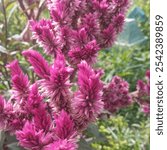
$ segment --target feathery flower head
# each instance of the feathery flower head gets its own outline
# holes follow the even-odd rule
[[[85,60],[87,63],[92,64],[96,61],[97,53],[99,51],[99,47],[96,42],[95,40],[94,40],[90,42],[85,45],[82,49],[78,47],[71,49],[68,54],[71,59],[72,64],[78,65],[76,64],[78,64],[83,60]]]
[[[72,102],[73,109],[74,113],[74,119],[76,124],[76,128],[83,129],[87,126],[89,122],[94,121],[101,112],[103,108],[103,103],[101,99],[102,93],[102,89],[103,85],[101,81],[100,80],[100,74],[98,73],[96,74],[94,70],[84,61],[82,61],[78,66],[79,69],[78,74],[78,80],[79,90],[75,93],[74,98]]]
[[[29,95],[28,100],[28,104],[27,102],[28,107],[27,105],[29,111],[33,112],[35,110],[33,109],[38,109],[40,106],[41,104],[42,106],[43,102],[42,98],[39,93],[38,90],[37,84],[36,83],[31,86]]]
[[[26,122],[22,130],[16,132],[16,136],[19,141],[19,144],[25,148],[31,150],[29,149],[34,150],[39,150],[43,149],[44,146],[47,145],[52,142],[52,136],[48,134],[45,134],[42,130],[36,131],[35,125],[33,123],[27,122]]]
[[[28,110],[26,111],[30,112],[30,113],[33,117],[34,123],[35,125],[38,130],[42,130],[46,132],[50,129],[51,125],[51,119],[50,115],[47,111],[46,108],[46,104],[43,100],[43,97],[41,97],[38,91],[38,89],[37,84],[33,84],[31,88],[28,100],[27,106]]]
[[[19,65],[17,60],[12,61],[10,64],[7,65],[7,66],[10,70],[11,71],[12,85],[14,97],[16,99],[19,101],[21,101],[21,100],[26,98],[28,96],[29,90],[29,83],[28,76],[23,73]]]
[[[34,50],[26,50],[22,52],[23,56],[25,56],[31,64],[33,67],[36,74],[40,77],[45,79],[49,78],[50,74],[50,67],[48,63],[47,62],[40,53]]]
[[[68,113],[63,110],[62,110],[59,115],[60,116],[55,116],[55,121],[56,125],[55,132],[59,139],[71,139],[76,138],[77,131],[74,129],[74,125],[73,121]]]
[[[38,22],[31,20],[30,23],[31,29],[33,33],[33,38],[36,39],[39,44],[43,47],[44,47],[46,53],[50,54],[54,54],[54,56],[56,52],[59,48],[59,36],[56,36],[56,34],[53,28],[55,27],[53,26],[51,21],[49,20],[45,20],[43,19]]]
[[[104,108],[110,112],[112,113],[120,109],[121,108],[128,106],[130,103],[131,105],[131,97],[129,93],[129,87],[128,83],[121,78],[117,76],[114,76],[109,84],[104,87],[103,92],[103,96]]]
[[[23,113],[25,112],[20,112],[22,111],[16,109],[15,111],[15,107],[9,102],[5,102],[7,101],[1,97],[0,98],[0,119],[1,117],[0,124],[0,130],[8,131],[9,132],[13,134],[17,130],[22,128],[24,124],[25,119],[24,119],[26,115],[26,114]]]
[[[56,111],[60,111],[63,109],[69,112],[71,108],[71,93],[70,88],[71,84],[69,80],[69,78],[73,70],[72,68],[68,67],[67,67],[65,59],[63,55],[64,54],[59,53],[56,58],[54,62],[54,63],[50,69],[50,76],[48,80],[43,80],[40,82],[43,90],[44,90],[46,94],[50,97],[51,101],[51,103],[55,106],[56,110]]]
[[[126,8],[128,7],[128,0],[113,0],[115,1],[107,0],[94,0],[90,1],[82,0],[48,0],[48,8],[50,12],[51,18],[50,20],[42,20],[38,22],[30,21],[30,24],[33,32],[34,37],[38,43],[42,45],[47,53],[56,56],[58,50],[60,50],[67,56],[69,50],[74,51],[70,53],[77,53],[75,54],[71,54],[73,59],[79,54],[81,58],[81,52],[87,51],[86,55],[88,53],[87,49],[84,49],[85,45],[94,40],[100,49],[111,47],[115,40],[117,35],[122,29],[124,21]],[[91,57],[95,57],[94,53]],[[84,58],[80,60],[88,60]],[[73,63],[74,60],[70,61]],[[78,65],[80,62],[78,64],[78,58],[77,61]],[[88,55],[84,56],[87,57]]]
[[[41,105],[38,109],[35,109],[34,114],[34,118],[33,118],[35,126],[37,130],[42,130],[46,132],[48,132],[50,130],[51,126],[51,117],[49,113],[47,111],[45,105]]]

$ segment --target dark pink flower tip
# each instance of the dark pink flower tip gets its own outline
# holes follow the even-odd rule
[[[13,61],[7,65],[7,68],[9,68],[11,72],[11,76],[18,75],[22,73],[22,71],[19,65],[18,60],[15,60]]]
[[[68,113],[66,112],[63,110],[62,110],[59,115],[60,116],[56,116],[55,119],[56,126],[55,131],[56,135],[61,139],[72,139],[76,137],[77,133],[77,132],[74,128],[74,124],[72,119],[71,119],[70,115],[66,114]]]
[[[13,76],[12,79],[12,84],[14,97],[20,101],[21,101],[22,98],[26,98],[28,96],[29,90],[29,83],[28,76],[26,75],[21,74],[20,76],[18,75]]]
[[[104,105],[105,109],[112,113],[113,112],[114,112],[120,109],[121,108],[125,107],[131,104],[132,99],[131,98],[129,91],[129,87],[128,83],[121,78],[117,76],[114,76],[109,84],[104,87],[103,92],[103,97]]]
[[[36,129],[33,123],[27,122],[26,122],[22,130],[20,130],[16,132],[16,136],[19,141],[19,144],[23,147],[27,149],[37,150],[44,149],[42,148],[52,142],[52,136],[49,134],[44,134],[46,133],[41,130],[37,131],[36,130]]]
[[[147,70],[146,72],[146,76],[147,80],[150,80],[150,70]]]
[[[50,75],[49,79],[45,80],[43,80],[39,83],[41,83],[42,90],[46,92],[46,93],[50,99],[51,104],[53,105],[56,110],[54,111],[60,111],[63,109],[69,112],[71,108],[71,89],[70,91],[71,84],[69,78],[73,70],[72,68],[67,65],[63,54],[58,53],[53,65],[51,66],[50,71]]]
[[[22,69],[21,69],[17,60],[15,60],[6,66],[10,69],[11,73],[12,86],[13,90],[14,97],[19,101],[21,101],[21,99],[27,97],[29,90],[29,83],[28,76],[23,73]]]
[[[28,60],[32,65],[36,74],[42,78],[47,79],[50,75],[50,67],[48,63],[42,56],[40,53],[34,50],[26,50],[21,53],[28,59]]]
[[[77,64],[78,64],[83,60],[84,60],[88,63],[91,64],[95,63],[98,51],[99,51],[99,47],[96,42],[95,40],[92,41],[86,44],[85,45],[82,49],[78,47],[70,50],[68,54],[70,58],[72,63],[76,65]]]
[[[51,20],[47,20],[43,19],[38,22],[32,20],[29,22],[31,27],[31,29],[33,33],[33,38],[36,39],[39,44],[44,47],[46,53],[55,55],[57,50],[61,47],[58,47],[61,45],[59,37],[61,36],[57,35],[56,37],[55,33],[56,34],[54,30],[54,25],[53,27],[52,22]]]
[[[109,47],[110,45],[110,48],[113,44],[115,40],[116,36],[116,32],[115,27],[114,29],[112,22],[107,28],[103,30],[102,34],[102,38],[103,38],[101,42],[101,47]]]
[[[128,4],[128,0],[114,0],[114,3],[120,7],[126,7]]]
[[[122,30],[125,18],[126,17],[122,14],[117,15],[119,16],[114,17],[113,22],[113,26],[114,26],[117,33],[121,32]]]
[[[84,61],[82,61],[78,66],[79,69],[78,74],[78,80],[79,90],[75,93],[74,98],[72,102],[73,109],[74,113],[74,118],[76,126],[76,128],[78,128],[80,130],[84,129],[91,121],[95,121],[97,117],[101,112],[103,108],[103,103],[101,98],[102,94],[102,89],[103,85],[100,79],[99,73],[95,74],[97,73]]]

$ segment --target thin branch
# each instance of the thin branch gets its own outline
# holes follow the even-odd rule
[[[4,21],[5,35],[5,47],[7,50],[8,38],[8,26],[7,17],[5,5],[4,0],[1,0],[2,4],[2,8],[4,17]],[[6,76],[3,76],[7,78],[8,76],[8,72],[6,68],[7,60],[7,54],[4,54],[5,59],[4,57],[3,62],[3,66],[5,73],[4,71],[5,75]],[[7,79],[7,82],[10,89],[10,86],[11,88],[10,83]]]
[[[23,11],[29,20],[31,19],[30,16],[26,10],[26,9],[23,3],[23,0],[18,0],[20,6]]]
[[[8,28],[7,17],[6,10],[4,2],[4,0],[1,0],[2,4],[2,8],[4,17],[4,21],[5,35],[5,48],[7,48],[7,44],[8,34]]]
[[[39,8],[35,19],[38,20],[42,11],[44,10],[45,2],[46,1],[44,1]]]

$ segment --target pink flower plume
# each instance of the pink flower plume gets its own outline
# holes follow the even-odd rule
[[[29,90],[29,83],[28,76],[23,73],[19,65],[17,60],[15,60],[6,66],[10,69],[11,73],[12,83],[14,98],[15,98],[19,101],[20,101],[28,96]]]
[[[26,58],[27,56],[28,61],[30,62],[33,67],[36,74],[40,77],[45,79],[49,77],[50,75],[50,67],[46,60],[44,59],[40,53],[34,50],[25,50],[27,51],[23,51],[22,53]]]
[[[78,76],[78,80],[79,90],[75,93],[74,98],[72,102],[73,109],[74,113],[74,118],[76,125],[77,128],[81,129],[85,128],[88,124],[89,122],[94,121],[101,112],[103,108],[103,103],[101,98],[102,96],[102,89],[103,85],[101,81],[100,80],[100,74],[95,72],[85,61],[83,61],[78,65],[79,69]]]
[[[125,107],[131,104],[132,99],[131,98],[129,91],[129,86],[128,82],[125,81],[121,78],[117,76],[114,76],[109,84],[104,87],[103,92],[103,96],[104,108],[110,112],[112,113],[115,112],[121,108]]]

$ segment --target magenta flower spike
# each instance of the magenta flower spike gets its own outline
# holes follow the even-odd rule
[[[117,36],[121,31],[123,27],[126,10],[128,6],[128,0],[47,0],[47,4],[50,14],[50,20],[43,19],[39,21],[30,20],[29,24],[33,33],[33,37],[48,56],[51,56],[52,61],[48,63],[42,55],[35,50],[29,49],[22,52],[22,55],[28,60],[37,76],[34,81],[30,82],[27,75],[25,75],[19,65],[17,60],[11,62],[8,66],[11,72],[12,90],[14,91],[8,101],[0,96],[0,129],[16,135],[19,145],[28,150],[77,150],[78,146],[77,144],[78,140],[82,134],[82,131],[86,129],[89,124],[96,121],[104,109],[113,112],[131,103],[131,98],[129,94],[129,87],[128,83],[119,77],[114,77],[111,82],[106,85],[100,79],[103,73],[102,69],[94,69],[93,67],[97,59],[98,52],[102,49],[110,47],[114,44]],[[139,93],[146,90],[146,85],[139,81],[138,86]],[[143,110],[148,111],[148,105],[144,105]],[[34,2],[29,0],[28,3],[30,4]],[[147,76],[149,79],[149,72]],[[147,88],[147,94],[149,89]]]
[[[44,149],[45,146],[52,142],[52,135],[45,134],[42,130],[36,131],[35,125],[33,123],[27,122],[26,122],[22,130],[21,131],[17,131],[16,134],[17,139],[19,140],[19,144],[25,148],[29,150],[40,150]]]
[[[33,34],[33,38],[36,39],[40,46],[44,47],[45,52],[49,54],[55,54],[59,47],[58,45],[59,43],[60,45],[58,36],[55,35],[54,26],[53,26],[51,21],[49,20],[41,20],[38,22],[34,21],[30,21],[31,31],[32,29]]]
[[[50,67],[46,60],[43,58],[41,54],[34,50],[27,50],[22,52],[23,56],[27,57],[28,61],[30,62],[34,69],[34,71],[39,77],[47,79],[50,75]]]
[[[99,73],[95,73],[95,71],[84,61],[82,61],[78,66],[79,69],[78,74],[78,84],[79,88],[77,92],[75,94],[72,102],[72,106],[74,115],[74,119],[76,124],[76,128],[80,129],[84,129],[90,122],[95,121],[95,120],[101,112],[103,108],[102,95],[102,91],[103,85],[101,81],[100,82],[100,77]]]
[[[62,110],[60,114],[58,115],[60,116],[55,116],[55,124],[56,122],[55,132],[59,139],[66,139],[70,140],[76,138],[77,133],[74,127],[74,123],[70,116],[63,110]]]
[[[129,92],[129,85],[126,81],[119,77],[118,76],[114,76],[109,84],[104,87],[103,92],[103,100],[105,109],[112,113],[115,112],[121,108],[122,108],[129,105],[130,103],[131,105],[132,99]]]
[[[27,98],[29,91],[29,83],[28,76],[23,73],[19,65],[17,60],[15,60],[6,66],[10,69],[11,73],[12,86],[13,90],[13,97],[19,101],[23,100],[23,99]]]

